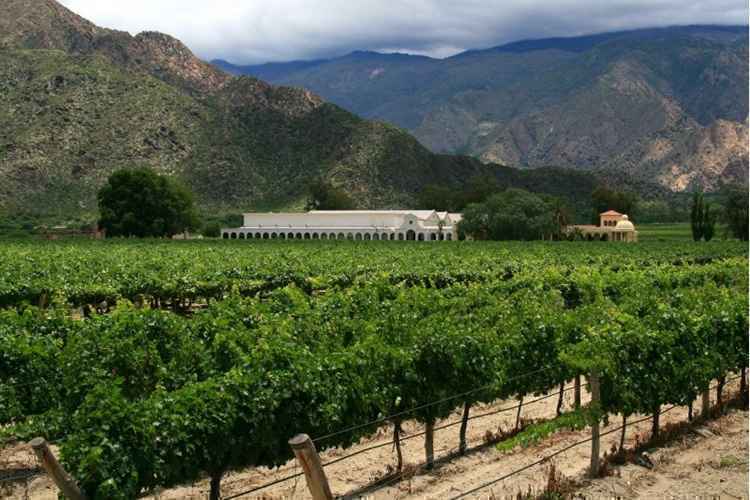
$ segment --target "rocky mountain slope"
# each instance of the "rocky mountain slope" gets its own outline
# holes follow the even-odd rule
[[[273,86],[251,77],[234,77],[196,58],[182,43],[166,35],[155,33],[130,34],[97,27],[51,0],[4,0],[0,5],[0,179],[0,218],[22,215],[58,219],[96,213],[95,193],[111,172],[122,167],[144,165],[178,177],[194,189],[203,208],[212,212],[301,207],[308,182],[321,175],[350,191],[361,207],[411,207],[419,189],[430,182],[457,186],[478,175],[493,175],[506,185],[523,185],[535,190],[563,194],[573,201],[586,199],[598,182],[594,177],[554,168],[541,175],[484,163],[472,158],[432,154],[404,130],[385,123],[366,121],[303,89]]]
[[[561,166],[655,182],[671,190],[682,191],[701,187],[711,190],[726,182],[747,182],[748,128],[748,27],[690,26],[612,33],[583,37],[525,41],[485,50],[470,51],[442,60],[396,54],[357,52],[341,58],[313,62],[237,67],[221,61],[215,63],[233,73],[254,74],[280,84],[303,86],[362,116],[389,121],[412,131],[420,141],[434,151],[471,154],[483,160],[521,167]]]

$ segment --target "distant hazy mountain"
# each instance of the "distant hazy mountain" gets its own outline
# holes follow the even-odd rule
[[[436,152],[471,154],[485,161],[522,167],[559,166],[617,174],[620,178],[656,182],[669,189],[682,192],[698,186],[713,190],[725,182],[747,182],[748,128],[748,28],[743,26],[685,26],[602,34],[582,37],[523,41],[485,50],[473,50],[442,60],[398,54],[356,52],[336,59],[239,67],[223,62],[222,67],[236,74],[253,74],[278,84],[304,87],[339,105],[365,117],[388,121],[411,131],[425,145]]]
[[[384,123],[365,121],[306,90],[273,86],[254,78],[232,76],[196,58],[181,42],[165,34],[147,32],[136,36],[95,26],[52,0],[2,0],[0,8],[0,218],[19,214],[59,218],[96,213],[95,192],[115,168],[144,165],[181,178],[195,190],[202,206],[213,211],[238,211],[256,208],[302,208],[308,181],[320,175],[349,191],[362,208],[413,207],[416,193],[427,184],[461,185],[473,177],[491,175],[506,185],[565,195],[575,203],[586,200],[599,181],[592,176],[555,168],[537,174],[483,163],[473,158],[432,154],[404,130]]]

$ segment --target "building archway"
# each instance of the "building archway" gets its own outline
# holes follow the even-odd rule
[[[317,233],[313,233],[312,238],[313,240],[317,240],[320,239],[320,235]]]
[[[234,231],[231,235],[231,239],[237,239],[237,233],[234,233]]]
[[[261,232],[260,234],[259,232],[255,234],[255,239],[261,239],[262,237]]]
[[[453,238],[451,233],[450,232],[447,236],[447,240],[450,241],[452,241]]]
[[[311,234],[306,232],[305,234],[304,232],[304,239],[306,240],[310,240],[311,238]]]
[[[406,234],[406,240],[409,241],[415,241],[416,239],[416,232],[413,230],[408,230]]]
[[[391,233],[390,236],[389,240],[393,241],[397,238],[396,237],[395,233]]]
[[[433,241],[437,241],[437,235],[435,233],[431,233],[430,236],[430,240]]]
[[[363,239],[363,237],[361,233],[356,233],[355,238],[356,241],[362,241]]]
[[[352,233],[348,233],[347,236],[347,240],[354,240],[354,237]]]
[[[328,240],[328,234],[326,233],[321,233],[320,238],[322,240]]]
[[[276,239],[278,238],[278,234],[274,232],[274,233],[271,234],[271,239]]]
[[[364,238],[365,241],[371,241],[372,239],[372,237],[370,233],[365,233]]]
[[[264,240],[268,240],[269,238],[269,234],[267,233],[263,233],[263,238]]]
[[[226,233],[226,232],[222,234],[223,239],[229,239],[229,233]]]
[[[446,236],[442,233],[440,233],[438,238],[440,242],[441,241],[444,241],[445,237]]]
[[[425,241],[425,237],[424,233],[419,233],[418,237],[418,241]]]

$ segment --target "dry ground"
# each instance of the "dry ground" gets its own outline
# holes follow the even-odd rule
[[[579,490],[580,497],[589,498],[677,499],[711,499],[715,498],[730,499],[748,499],[748,411],[733,410],[726,415],[690,432],[666,446],[655,450],[650,454],[655,466],[652,470],[632,464],[616,468],[612,476],[595,481]]]
[[[590,482],[583,479],[589,460],[590,445],[586,444],[573,448],[554,459],[555,468],[565,477],[574,480],[576,495],[588,498],[748,498],[748,411],[732,410],[729,414],[707,424],[700,435],[691,432],[650,453],[656,467],[652,471],[637,465],[613,467],[612,476]],[[374,499],[441,499],[450,498],[522,467],[589,436],[589,430],[560,432],[533,446],[506,455],[485,444],[485,434],[513,428],[516,411],[511,411],[471,421],[467,435],[471,449],[466,456],[439,463],[431,473],[417,471],[415,475],[398,483],[368,488],[373,482],[386,476],[395,463],[395,453],[389,445],[326,468],[332,491],[339,495],[352,493]],[[528,469],[467,498],[509,498],[530,490],[539,491],[547,482],[549,465],[545,464]],[[295,462],[275,470],[251,469],[227,474],[222,483],[223,496],[230,496],[298,471]],[[0,498],[55,500],[58,491],[44,475],[29,480],[10,483],[10,488],[0,489]],[[0,478],[18,470],[36,467],[34,457],[26,444],[0,451]],[[310,498],[303,477],[240,498],[284,499]],[[166,490],[146,497],[150,499],[207,499],[208,485],[205,480],[193,485]],[[435,455],[439,457],[451,454],[458,449],[458,425],[435,433]],[[523,416],[527,419],[551,418],[554,414],[557,398],[553,397],[523,408]],[[378,435],[348,450],[326,450],[321,455],[323,462],[391,439],[390,431],[384,430]],[[403,443],[405,462],[410,465],[424,461],[423,439],[417,438]],[[626,444],[632,446],[649,433],[650,421],[629,427]],[[687,420],[687,408],[677,408],[662,415],[662,426]],[[618,432],[602,437],[602,450],[607,451],[620,440]],[[513,400],[473,409],[472,414],[513,406]],[[407,435],[422,429],[411,421],[403,427]],[[613,416],[609,426],[602,427],[602,432],[619,427],[621,420]],[[572,407],[571,391],[565,394],[565,408]],[[737,391],[738,381],[727,384],[727,392]],[[585,390],[582,401],[588,402]],[[450,420],[461,417],[457,412]]]

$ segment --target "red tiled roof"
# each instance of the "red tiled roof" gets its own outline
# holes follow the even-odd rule
[[[606,212],[600,214],[600,216],[617,216],[624,215],[614,210],[610,210]]]

